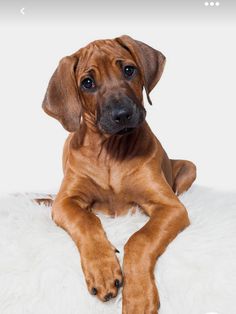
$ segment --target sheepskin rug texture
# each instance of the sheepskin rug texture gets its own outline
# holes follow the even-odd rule
[[[34,204],[31,200],[34,194],[4,196],[0,201],[0,313],[7,314],[121,314],[121,290],[117,297],[104,304],[88,293],[80,264],[79,254],[73,242],[65,231],[55,225],[51,218],[49,207]],[[155,269],[155,275],[159,291],[161,303],[160,314],[236,314],[236,192],[224,192],[198,186],[194,186],[180,198],[188,210],[191,222],[191,226],[177,236],[160,258]],[[120,251],[119,258],[122,264],[124,244],[132,234],[143,226],[148,219],[144,214],[138,212],[133,215],[129,214],[123,217],[111,218],[99,215],[109,239]]]

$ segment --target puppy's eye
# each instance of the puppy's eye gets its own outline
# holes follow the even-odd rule
[[[89,77],[85,78],[81,83],[81,86],[85,89],[94,89],[95,87],[95,83],[93,79]]]
[[[135,71],[136,70],[134,66],[128,65],[129,66],[125,66],[123,70],[124,72],[124,74],[126,78],[130,78],[134,75]]]

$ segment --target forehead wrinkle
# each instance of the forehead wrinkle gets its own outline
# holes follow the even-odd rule
[[[130,54],[119,45],[114,43],[114,41],[106,40],[100,40],[93,42],[81,49],[81,54],[79,60],[79,71],[81,75],[86,74],[90,74],[92,70],[96,77],[105,77],[109,80],[115,80],[116,76],[112,75],[113,72],[112,69],[116,69],[119,66],[117,61],[126,62],[132,61],[133,64],[134,61]]]
[[[84,62],[85,60],[86,67],[90,60],[96,60],[96,62],[94,62],[99,64],[101,59],[108,58],[110,63],[114,58],[123,59],[123,60],[128,59],[133,59],[129,52],[123,48],[117,43],[113,40],[97,40],[87,45],[87,46],[81,49],[81,58]]]
[[[83,52],[93,52],[91,53],[97,52],[103,52],[106,54],[111,55],[111,54],[115,56],[119,55],[126,58],[127,57],[132,57],[129,51],[125,49],[117,42],[113,39],[105,39],[101,40],[96,40],[90,43],[84,47],[79,50]]]
[[[91,70],[95,72],[96,73],[98,72],[100,76],[109,76],[109,72],[110,66],[113,60],[113,58],[107,54],[100,50],[95,52],[94,53],[91,58],[92,59],[88,61],[86,70]]]

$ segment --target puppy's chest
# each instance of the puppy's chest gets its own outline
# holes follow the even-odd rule
[[[93,204],[93,211],[101,211],[109,215],[115,216],[124,214],[132,207],[133,207],[136,201],[133,187],[134,187],[132,183],[135,178],[131,175],[129,169],[125,169],[124,165],[119,167],[115,165],[111,167],[105,167],[98,169],[97,174],[98,175],[94,175],[93,180],[96,185],[96,191],[95,200]]]
[[[110,195],[117,196],[121,195],[123,196],[124,195],[128,185],[130,181],[130,178],[127,172],[121,167],[117,167],[115,166],[111,167],[107,166],[103,166],[93,170],[95,170],[93,174],[91,174],[92,180],[93,180],[102,194],[103,190],[105,195],[107,193]]]

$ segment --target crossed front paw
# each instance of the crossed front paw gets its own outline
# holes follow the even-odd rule
[[[153,276],[149,273],[144,271],[137,271],[138,272],[126,273],[124,275],[124,285],[122,295],[122,314],[157,314],[160,305],[159,300],[158,292],[155,284],[155,280]]]
[[[122,294],[122,314],[157,314],[160,305],[158,291],[155,282],[154,271],[155,259],[151,253],[146,251],[144,245],[146,241],[145,234],[139,233],[140,234],[133,235],[125,245],[125,250],[123,266],[124,284]]]

